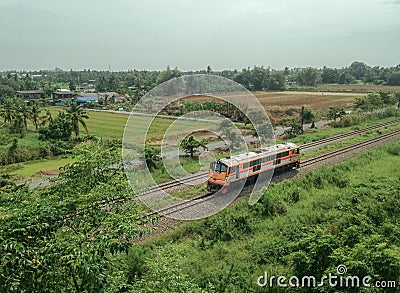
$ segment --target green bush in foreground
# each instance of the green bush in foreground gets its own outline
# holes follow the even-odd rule
[[[127,253],[131,245],[130,240],[147,230],[140,226],[136,219],[140,210],[136,204],[130,204],[127,210],[122,199],[131,197],[131,190],[121,169],[116,167],[120,156],[119,149],[101,142],[87,143],[78,151],[80,158],[74,163],[65,167],[61,172],[59,177],[52,186],[44,190],[31,190],[26,186],[16,186],[4,179],[0,187],[0,225],[1,229],[0,240],[0,292],[97,292],[104,291],[115,292],[121,290],[126,282],[121,276],[119,265],[112,260],[121,253]],[[110,198],[121,199],[121,201],[110,203],[104,206],[103,202],[107,202]]]

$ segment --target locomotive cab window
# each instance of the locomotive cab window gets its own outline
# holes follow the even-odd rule
[[[212,168],[212,169],[215,173],[219,173],[226,172],[227,170],[227,166],[225,164],[218,162],[214,162],[211,164],[214,164]]]
[[[293,154],[299,154],[300,153],[299,148],[297,148],[293,150]]]

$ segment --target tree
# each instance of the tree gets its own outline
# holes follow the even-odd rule
[[[88,144],[79,149],[77,161],[61,169],[59,176],[51,186],[43,190],[30,190],[27,186],[17,187],[8,185],[0,189],[1,209],[7,208],[7,217],[0,217],[1,234],[0,241],[1,268],[0,291],[5,292],[121,292],[120,284],[116,285],[112,275],[118,275],[113,259],[119,254],[127,253],[132,244],[132,240],[149,230],[140,225],[153,220],[155,218],[136,220],[140,215],[139,205],[133,204],[126,208],[126,201],[132,198],[132,192],[120,163],[120,156],[118,148],[111,148],[102,142]],[[8,208],[11,200],[13,204],[12,209]]]
[[[378,109],[384,106],[384,102],[381,96],[377,93],[372,93],[364,97],[360,97],[356,98],[355,107],[361,110],[366,111],[371,111],[377,109]]]
[[[88,131],[86,123],[84,119],[89,119],[89,117],[84,110],[80,107],[78,105],[76,102],[73,102],[69,108],[67,110],[68,116],[71,122],[73,130],[76,136],[79,136],[80,132],[79,125],[82,125],[88,134]]]
[[[245,67],[241,72],[236,73],[233,79],[234,79],[234,81],[240,84],[245,87],[249,90],[254,90],[253,83],[252,79],[251,72],[250,68],[246,69]]]
[[[70,121],[70,119],[65,113],[60,111],[56,118],[50,123],[48,127],[46,127],[42,126],[39,130],[39,139],[44,140],[62,140],[66,141],[70,139],[72,131],[72,125]]]
[[[296,121],[291,124],[290,128],[285,130],[284,135],[287,139],[293,138],[303,133],[303,129],[301,124]]]
[[[160,84],[171,79],[178,77],[182,75],[182,72],[180,71],[176,68],[172,69],[171,70],[169,66],[165,70],[160,73],[157,79],[157,84]]]
[[[358,80],[362,80],[364,77],[366,73],[368,68],[369,68],[366,64],[362,62],[355,61],[350,65],[349,69],[350,73],[354,78]]]
[[[355,80],[353,76],[346,72],[342,72],[344,73],[340,74],[338,82],[340,84],[350,84],[355,82]]]
[[[26,104],[25,102],[19,102],[17,105],[17,111],[21,116],[22,117],[24,126],[26,130],[28,129],[27,120],[31,118],[31,114],[30,110]]]
[[[400,72],[395,72],[389,75],[387,84],[390,85],[395,86],[399,86],[400,84]]]
[[[267,82],[269,78],[270,73],[270,69],[265,69],[262,65],[261,67],[255,66],[251,71],[251,78],[252,90],[257,91],[263,90],[263,89],[267,88]]]
[[[206,148],[205,140],[201,142],[196,140],[192,134],[189,138],[185,139],[183,139],[180,145],[180,148],[184,150],[185,153],[190,154],[190,157],[193,158],[195,153],[196,152],[198,147],[201,146],[204,148]]]
[[[155,168],[158,161],[162,160],[161,159],[159,152],[156,148],[148,146],[146,146],[145,149],[145,161],[147,165],[150,170]]]
[[[38,106],[35,102],[30,110],[30,117],[35,126],[36,132],[38,129],[39,122],[41,110],[39,106]]]
[[[286,81],[285,75],[283,72],[279,71],[272,71],[269,77],[267,84],[269,90],[284,90],[285,88],[285,79]]]
[[[302,119],[304,122],[305,123],[311,123],[315,118],[315,117],[311,110],[305,109],[306,110],[302,111],[300,115]]]
[[[53,119],[51,111],[48,109],[46,109],[46,115],[41,117],[40,116],[41,121],[40,125],[43,126],[45,126],[47,124],[51,124],[53,121]]]
[[[242,136],[240,135],[232,129],[226,129],[228,130],[224,133],[226,137],[229,141],[229,147],[235,150],[238,149],[242,146],[243,142]]]
[[[14,98],[5,98],[3,101],[1,110],[0,115],[4,118],[4,122],[7,123],[11,124],[16,114],[15,103],[16,103],[16,99]]]
[[[11,128],[10,129],[12,133],[14,133],[19,134],[21,138],[24,136],[26,128],[25,129],[24,117],[22,114],[18,113],[19,114],[16,114],[12,122]]]
[[[314,86],[317,84],[318,78],[318,73],[317,69],[309,67],[305,69],[304,69],[298,73],[297,80],[300,85],[313,86]]]
[[[339,80],[339,76],[338,71],[339,70],[335,69],[324,67],[322,73],[321,78],[322,76],[322,83],[337,83]]]
[[[383,91],[379,91],[379,94],[382,99],[383,103],[386,105],[392,105],[396,104],[397,100],[396,96],[393,94],[389,92]]]
[[[76,86],[74,82],[72,81],[69,82],[69,87],[70,91],[75,91],[76,90]]]
[[[330,107],[327,115],[328,119],[336,121],[337,118],[339,118],[343,117],[346,113],[343,108]]]

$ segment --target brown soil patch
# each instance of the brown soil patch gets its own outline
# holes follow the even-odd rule
[[[40,170],[37,172],[36,172],[35,176],[55,176],[59,174],[59,169],[53,169],[49,170]]]

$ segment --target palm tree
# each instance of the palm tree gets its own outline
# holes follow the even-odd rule
[[[0,114],[4,119],[4,123],[8,123],[11,124],[16,114],[13,99],[11,98],[8,98],[4,99]]]
[[[73,131],[74,131],[76,136],[79,136],[80,132],[79,127],[79,123],[83,126],[87,133],[88,133],[88,131],[86,123],[83,119],[89,119],[89,117],[86,113],[82,108],[78,106],[76,102],[73,102],[69,108],[67,110],[68,115],[72,125]]]
[[[17,106],[17,112],[21,115],[25,129],[27,130],[28,127],[27,122],[29,118],[30,120],[31,115],[30,110],[27,106],[25,102],[20,102]]]
[[[53,122],[53,118],[50,110],[48,109],[46,109],[46,115],[41,117],[40,116],[41,121],[40,125],[43,126],[45,126],[47,122],[49,125]]]
[[[30,113],[31,119],[35,126],[36,131],[38,130],[38,126],[40,117],[41,110],[39,106],[35,103],[30,110]]]

